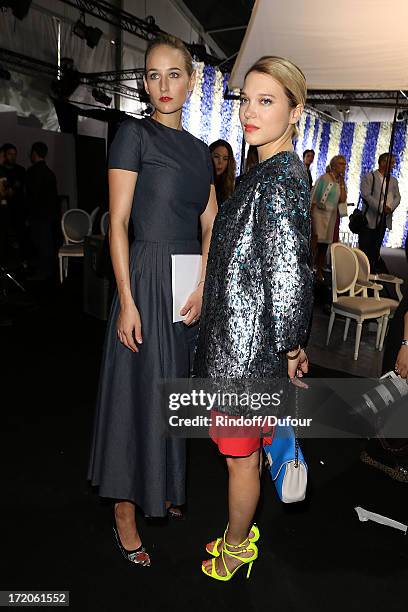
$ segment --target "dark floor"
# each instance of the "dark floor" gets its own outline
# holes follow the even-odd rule
[[[407,524],[407,487],[360,463],[358,457],[365,440],[302,440],[302,447],[309,466],[308,501],[288,507],[278,501],[270,481],[265,475],[262,501],[257,518],[261,530],[260,555],[248,582],[239,574],[229,583],[217,583],[201,575],[200,562],[205,556],[204,543],[221,534],[226,521],[226,470],[211,442],[204,440],[189,441],[189,458],[187,519],[183,522],[154,521],[141,518],[141,533],[153,560],[150,568],[135,567],[125,561],[115,547],[110,526],[110,506],[101,502],[86,480],[90,428],[105,324],[82,313],[80,276],[75,268],[62,289],[35,288],[26,299],[13,292],[13,305],[7,311],[14,324],[0,328],[2,343],[2,423],[0,435],[0,461],[3,485],[1,501],[1,551],[0,590],[70,590],[71,609],[95,611],[244,611],[325,612],[332,611],[363,612],[407,612],[408,539],[399,531],[373,523],[360,523],[354,509],[358,505]],[[341,376],[345,375],[312,365],[311,376]],[[4,305],[1,309],[3,324],[7,309]]]

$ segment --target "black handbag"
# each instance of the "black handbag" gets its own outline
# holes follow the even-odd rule
[[[358,234],[367,227],[368,222],[366,216],[368,208],[368,203],[360,195],[360,200],[365,207],[364,212],[362,209],[356,208],[350,216],[349,219],[349,228],[352,233]],[[373,195],[374,187],[374,173],[370,173],[372,174],[372,182],[371,195]]]

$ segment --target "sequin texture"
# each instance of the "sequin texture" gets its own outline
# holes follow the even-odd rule
[[[305,343],[307,336],[313,303],[312,276],[310,245],[310,200],[307,173],[297,154],[290,152],[280,152],[251,169],[241,180],[232,196],[222,204],[215,220],[209,254],[199,334],[194,365],[194,374],[200,378],[233,379],[285,377],[288,373],[285,352]]]

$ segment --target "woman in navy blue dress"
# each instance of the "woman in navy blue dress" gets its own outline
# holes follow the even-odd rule
[[[107,328],[100,380],[88,477],[98,487],[100,496],[116,499],[114,527],[115,536],[122,553],[129,561],[143,565],[150,565],[149,555],[142,546],[135,519],[135,504],[147,515],[161,517],[185,503],[185,440],[167,438],[163,430],[159,383],[162,378],[187,378],[190,374],[198,320],[200,316],[207,255],[217,206],[212,179],[211,159],[207,145],[181,128],[182,106],[195,83],[191,56],[181,40],[165,35],[150,43],[146,53],[145,87],[156,109],[151,118],[125,121],[120,127],[111,147],[109,161],[110,217],[110,249],[117,287]],[[172,323],[171,254],[196,254],[203,253],[201,280],[180,313],[187,316],[184,322]],[[135,238],[129,249],[127,227],[131,216]],[[202,248],[197,239],[197,226],[200,221],[202,235]]]

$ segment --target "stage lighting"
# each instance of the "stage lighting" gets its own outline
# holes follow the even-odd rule
[[[112,101],[112,97],[108,96],[106,93],[101,90],[96,89],[98,88],[93,88],[92,91],[92,95],[95,100],[100,103],[106,106],[110,106],[110,105]]]
[[[72,29],[73,33],[77,35],[80,38],[86,40],[87,44],[90,48],[94,48],[98,43],[103,33],[99,28],[95,27],[87,26],[84,21],[84,17],[81,17],[74,25]]]
[[[80,19],[74,24],[74,25],[72,29],[73,33],[77,35],[78,37],[82,39],[86,39],[88,29],[85,23]]]
[[[75,69],[73,59],[65,57],[61,59],[61,77],[53,82],[51,86],[53,93],[60,98],[68,99],[74,92],[80,84],[80,77],[79,72]]]
[[[9,80],[11,79],[11,75],[9,71],[1,67],[0,68],[0,79]]]
[[[6,1],[0,1],[0,7],[10,8],[12,10],[12,14],[18,19],[21,20],[25,18],[29,10],[32,0],[10,0]]]

